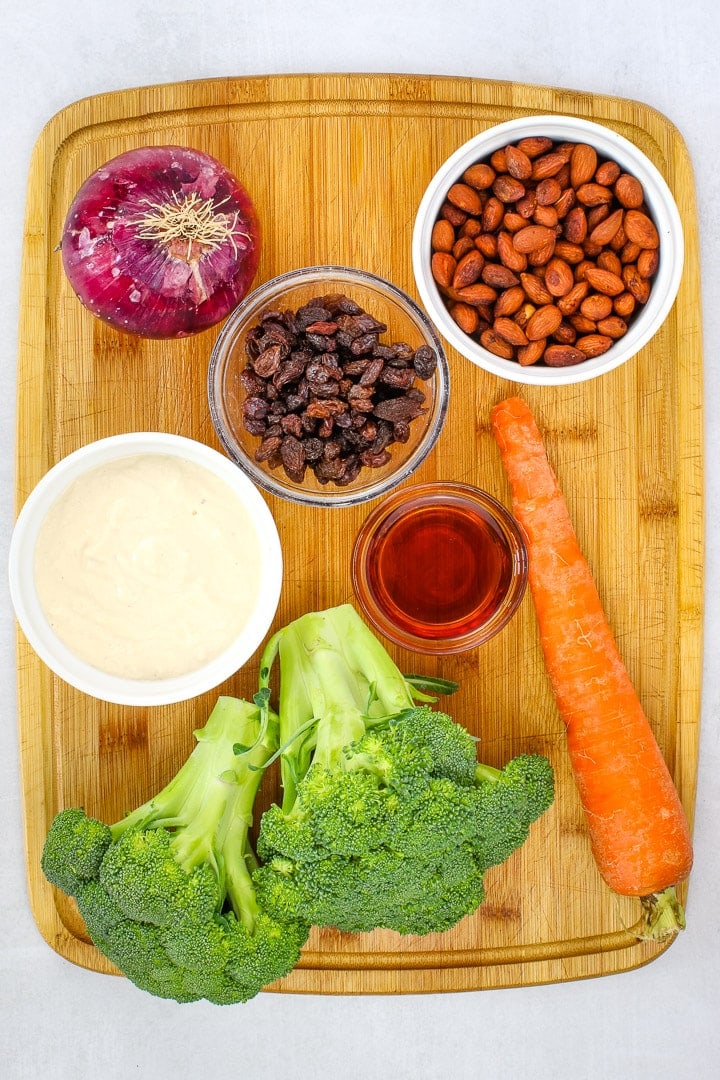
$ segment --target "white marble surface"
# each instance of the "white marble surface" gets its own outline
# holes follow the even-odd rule
[[[694,870],[688,906],[688,930],[663,957],[642,970],[601,979],[539,988],[433,996],[332,998],[264,994],[244,1007],[178,1006],[142,995],[126,982],[81,970],[55,955],[37,933],[26,898],[18,770],[12,622],[3,572],[0,632],[0,806],[0,1073],[8,1080],[60,1080],[219,1077],[349,1080],[530,1077],[581,1080],[682,1079],[716,1075],[720,1040],[720,924],[715,903],[720,887],[717,829],[720,810],[720,677],[715,659],[720,638],[718,580],[720,505],[719,371],[720,192],[718,98],[719,9],[713,0],[628,0],[491,3],[486,0],[360,0],[350,5],[337,0],[256,0],[252,3],[133,0],[0,0],[0,140],[5,193],[0,281],[1,370],[0,413],[0,552],[5,565],[12,518],[14,404],[18,287],[25,188],[30,151],[46,119],[75,99],[113,89],[214,76],[333,71],[429,73],[514,80],[617,95],[650,103],[677,124],[694,161],[701,228],[707,423],[706,655]]]

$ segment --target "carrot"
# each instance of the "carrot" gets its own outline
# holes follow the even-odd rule
[[[685,927],[685,917],[674,887],[689,875],[693,857],[689,827],[677,791],[609,626],[590,568],[580,548],[558,480],[547,457],[540,432],[528,406],[520,398],[510,398],[493,407],[491,423],[511,489],[513,512],[523,531],[528,549],[529,585],[537,617],[544,659],[558,710],[566,728],[570,760],[586,817],[593,854],[603,880],[619,895],[641,897],[644,912],[643,937],[662,938]]]

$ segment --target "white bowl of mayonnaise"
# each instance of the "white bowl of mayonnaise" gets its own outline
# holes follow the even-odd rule
[[[234,674],[255,653],[270,627],[279,602],[283,568],[281,546],[275,522],[259,490],[225,456],[196,440],[161,432],[135,432],[105,438],[83,446],[55,464],[35,486],[19,513],[11,541],[9,563],[10,594],[20,627],[40,659],[68,684],[98,699],[124,705],[163,705],[189,699],[212,689]]]

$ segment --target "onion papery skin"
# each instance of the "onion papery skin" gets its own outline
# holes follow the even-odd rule
[[[197,333],[219,323],[249,291],[260,257],[261,231],[254,205],[246,189],[224,165],[202,151],[176,146],[148,146],[129,151],[110,160],[87,179],[74,197],[64,224],[61,248],[64,271],[79,300],[91,313],[121,331],[149,338],[176,339]],[[177,210],[190,207],[190,218],[199,207],[205,225],[201,232],[176,237]]]

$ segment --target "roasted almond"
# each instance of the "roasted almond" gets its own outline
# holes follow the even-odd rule
[[[581,313],[589,319],[596,321],[608,317],[611,313],[613,309],[612,305],[613,303],[612,298],[608,295],[600,293],[594,293],[582,301],[579,309]]]
[[[490,306],[497,300],[498,294],[495,289],[481,282],[478,282],[461,289],[456,292],[457,299],[474,306]]]
[[[506,204],[515,202],[525,195],[525,187],[522,182],[506,174],[497,177],[493,184],[492,189],[493,193],[501,202]]]
[[[634,296],[628,291],[621,294],[613,299],[613,311],[619,316],[623,318],[629,318],[635,310],[636,302]]]
[[[574,346],[568,345],[555,344],[547,347],[544,353],[544,359],[546,364],[551,367],[563,367],[572,366],[582,362],[587,359],[586,354]]]
[[[480,338],[482,346],[495,355],[505,359],[514,359],[514,347],[506,341],[498,336],[490,327],[482,333]]]
[[[497,256],[497,238],[493,233],[487,232],[483,232],[475,238],[475,245],[487,259],[495,259]]]
[[[627,331],[627,323],[621,316],[614,314],[598,321],[597,326],[597,332],[613,339],[620,339]]]
[[[576,204],[576,198],[575,191],[572,187],[568,186],[562,192],[558,200],[553,204],[560,220],[564,219],[569,212]]]
[[[438,219],[434,224],[431,236],[431,246],[434,251],[450,252],[455,242],[455,233],[452,224],[445,219]]]
[[[561,153],[554,150],[536,158],[533,163],[532,179],[537,180],[543,180],[557,175],[566,163],[566,157]]]
[[[567,240],[559,239],[555,245],[555,255],[572,265],[577,265],[584,259],[585,255],[584,249],[581,245],[572,243]]]
[[[487,200],[482,212],[482,224],[485,232],[494,232],[501,224],[505,210],[503,203],[494,195]]]
[[[595,322],[580,313],[569,316],[569,321],[578,334],[588,334],[596,332],[597,327]]]
[[[528,255],[528,265],[534,267],[543,267],[552,257],[555,250],[555,241],[553,240],[545,244]]]
[[[485,258],[470,240],[471,248],[458,262],[451,283],[454,289],[458,290],[477,282],[485,265]]]
[[[525,293],[530,301],[537,305],[551,304],[553,300],[552,295],[545,286],[541,278],[534,273],[527,272],[520,275],[520,281]]]
[[[613,339],[606,335],[596,333],[578,337],[575,343],[575,347],[583,352],[587,358],[592,358],[604,354],[613,345]]]
[[[467,184],[458,183],[451,186],[447,194],[447,200],[454,206],[466,213],[477,216],[482,213],[482,202],[476,190]]]
[[[539,361],[543,356],[547,343],[545,338],[530,342],[526,345],[517,349],[517,359],[520,364],[524,366],[529,366]]]
[[[562,321],[562,312],[553,304],[548,304],[540,307],[536,310],[528,322],[525,331],[528,340],[537,340],[543,337],[551,337]]]
[[[549,137],[541,136],[528,136],[520,139],[516,144],[517,148],[521,150],[532,159],[544,154],[552,148],[552,141]]]
[[[575,283],[571,289],[563,296],[558,299],[557,305],[563,316],[568,316],[575,313],[579,309],[589,290],[589,285],[586,280]]]
[[[617,179],[614,184],[614,193],[619,203],[627,209],[636,209],[642,206],[644,202],[644,190],[640,181],[635,177],[626,173],[622,173]]]
[[[556,238],[555,230],[543,225],[528,225],[513,235],[512,240],[513,244],[518,251],[526,254],[537,250],[550,243],[554,245]]]
[[[559,219],[555,207],[551,205],[538,205],[535,210],[533,216],[534,223],[540,225],[550,228],[556,231]]]
[[[574,146],[570,158],[570,183],[576,189],[581,185],[585,184],[592,180],[596,171],[598,160],[596,150],[588,144],[580,143]]]
[[[433,253],[431,261],[431,271],[434,279],[440,287],[449,287],[451,286],[456,267],[456,261],[450,253],[441,251]]]
[[[486,263],[481,274],[482,281],[486,284],[494,288],[503,289],[519,284],[520,279],[513,271],[502,265],[498,264]]]
[[[555,204],[562,194],[562,188],[556,177],[551,177],[540,181],[535,189],[538,203],[543,206],[549,206]]]
[[[578,205],[573,207],[567,214],[563,223],[563,235],[569,242],[580,244],[586,239],[588,231],[587,219],[587,215],[583,206]]]
[[[577,337],[577,332],[569,322],[563,321],[552,336],[554,341],[561,344],[574,344]]]
[[[591,182],[580,185],[576,190],[576,195],[578,202],[587,207],[592,207],[612,202],[613,196],[613,191],[605,186]]]
[[[507,170],[511,177],[521,181],[529,179],[532,174],[532,161],[525,151],[516,145],[510,145],[505,148],[506,164]]]
[[[498,257],[504,266],[517,273],[524,271],[527,266],[527,256],[516,248],[513,241],[513,237],[507,231],[502,231],[498,233],[497,242]]]
[[[553,257],[547,262],[544,279],[546,288],[554,298],[562,297],[570,291],[575,283],[573,272],[568,263],[557,257]]]
[[[642,249],[656,249],[659,245],[659,237],[656,227],[648,215],[637,209],[628,209],[625,214],[624,223],[625,232],[629,241],[637,243]]]
[[[496,177],[495,171],[491,166],[484,163],[477,163],[469,167],[463,174],[463,181],[468,185],[477,190],[483,191],[490,188]]]
[[[476,250],[473,239],[467,236],[460,236],[453,246],[451,253],[456,260],[459,260],[470,251],[474,251]]]
[[[652,277],[655,273],[659,265],[659,259],[658,248],[653,249],[645,249],[640,252],[637,258],[637,269],[641,277],[648,278]]]
[[[506,317],[500,317],[495,319],[492,327],[497,336],[517,347],[523,346],[528,344],[528,339],[522,328],[510,318]]]
[[[590,234],[590,239],[594,242],[603,245],[609,245],[612,241],[615,235],[623,223],[623,216],[624,212],[621,208],[609,214],[602,221],[593,228]]]
[[[451,305],[449,309],[451,315],[456,324],[467,334],[470,335],[476,332],[479,326],[479,317],[476,308],[466,303],[459,302]]]
[[[621,275],[623,265],[618,255],[614,252],[610,250],[602,250],[597,258],[597,266],[602,269],[607,270],[619,276]]]
[[[650,293],[650,281],[646,278],[641,277],[635,264],[629,264],[623,267],[622,274],[622,279],[624,286],[633,296],[637,302],[644,305],[648,300]]]
[[[495,317],[508,316],[515,315],[522,305],[525,299],[525,292],[522,285],[516,285],[504,290],[498,297],[496,301],[493,309]]]
[[[625,290],[625,285],[622,279],[617,275],[608,270],[595,267],[588,267],[585,272],[585,278],[594,289],[609,296],[614,296],[618,295]]]

